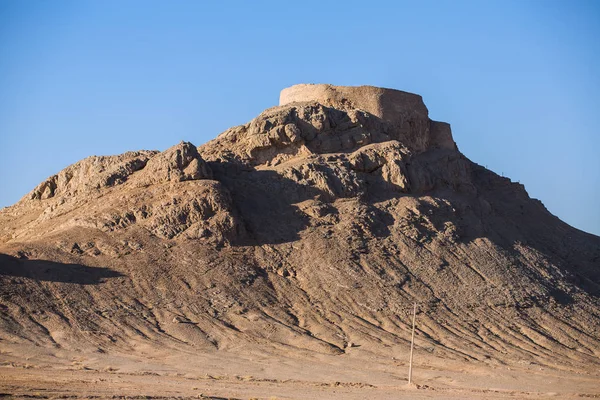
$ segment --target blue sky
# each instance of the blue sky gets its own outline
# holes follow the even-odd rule
[[[370,84],[422,94],[433,118],[451,123],[458,146],[468,158],[525,185],[530,196],[540,199],[553,214],[580,229],[600,236],[600,1],[339,1],[274,2],[270,1],[71,1],[0,0],[0,207],[14,203],[46,177],[87,156],[116,154],[135,149],[165,149],[183,139],[200,145],[231,126],[247,122],[264,109],[277,104],[280,89],[297,83]]]

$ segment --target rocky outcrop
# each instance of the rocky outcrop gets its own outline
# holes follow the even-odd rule
[[[380,144],[375,144],[364,147],[349,155],[350,168],[357,171],[373,174],[374,173],[379,174],[383,180],[396,187],[401,191],[407,193],[411,190],[407,172],[406,161],[409,157],[409,151],[399,142],[395,141],[391,141]]]
[[[181,238],[206,240],[212,243],[223,243],[239,237],[243,229],[236,217],[228,190],[213,180],[210,168],[200,156],[196,146],[188,142],[182,142],[162,152],[152,151],[130,152],[117,156],[90,157],[68,167],[45,181],[6,213],[13,215],[26,214],[28,210],[36,216],[9,233],[10,238],[29,236],[37,237],[78,227],[98,229],[103,232],[112,232],[142,227],[152,234],[165,239]]]
[[[137,152],[129,152],[116,156],[95,156],[89,157],[70,166],[49,178],[36,187],[26,198],[33,200],[42,200],[58,196],[75,196],[84,194],[89,192],[122,184],[135,172],[144,168],[150,158],[159,152],[153,151],[139,151]]]
[[[253,166],[262,165],[276,165],[298,156],[351,151],[369,143],[389,140],[385,123],[359,110],[342,110],[325,106],[318,103],[307,103],[300,105],[276,107],[264,112],[250,123],[230,129],[201,149],[202,155],[209,160],[229,154],[239,161]]]
[[[113,232],[134,227],[141,227],[160,238],[167,239],[183,238],[193,240],[203,239],[215,243],[224,243],[238,238],[242,231],[239,221],[236,216],[229,192],[217,181],[185,182],[181,184],[176,193],[171,193],[167,186],[160,185],[141,190],[131,190],[126,198],[115,204],[115,198],[109,197],[113,206],[100,208],[92,214],[84,215],[71,220],[65,223],[85,227],[94,227],[104,232]]]
[[[200,156],[195,145],[188,142],[182,142],[172,147],[167,150],[156,155],[150,159],[141,174],[136,175],[136,183],[143,185],[148,185],[167,182],[179,182],[191,180],[212,179],[212,172]]]

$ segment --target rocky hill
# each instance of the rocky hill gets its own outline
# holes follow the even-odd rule
[[[571,370],[600,364],[600,238],[574,229],[549,213],[540,202],[529,197],[523,186],[471,162],[457,149],[448,124],[431,120],[420,96],[400,91],[363,86],[299,85],[283,90],[279,106],[268,109],[247,124],[232,128],[200,147],[184,141],[163,152],[143,151],[85,159],[48,178],[14,205],[0,212],[0,341],[66,349],[92,349],[102,352],[150,351],[153,347],[185,351],[231,350],[255,346],[276,351],[344,354],[355,345],[380,356],[391,351],[407,352],[413,301],[419,305],[417,350],[443,359],[490,363],[518,362],[557,365]]]

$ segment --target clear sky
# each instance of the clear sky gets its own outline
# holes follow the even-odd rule
[[[277,104],[280,89],[297,83],[370,84],[422,94],[433,119],[450,122],[460,150],[470,159],[525,185],[530,196],[540,199],[553,214],[580,229],[600,236],[600,1],[525,1],[278,1],[70,1],[0,0],[0,207],[12,204],[50,175],[87,156],[116,154],[135,149],[165,149],[184,139],[200,145],[231,126],[247,122],[264,109]]]

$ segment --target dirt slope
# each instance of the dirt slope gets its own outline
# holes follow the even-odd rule
[[[515,363],[579,371],[599,368],[600,362],[600,238],[572,228],[549,213],[539,201],[529,198],[524,187],[469,161],[456,147],[448,124],[430,120],[420,96],[388,89],[321,85],[299,85],[282,91],[282,105],[266,110],[248,124],[232,128],[200,147],[183,142],[161,153],[153,151],[130,152],[117,156],[87,158],[50,177],[16,204],[0,212],[0,344],[80,351],[149,354],[159,349],[177,352],[243,352],[254,348],[274,354],[344,355],[357,348],[379,357],[406,355],[412,302],[419,303],[417,352],[436,359],[496,365]]]

